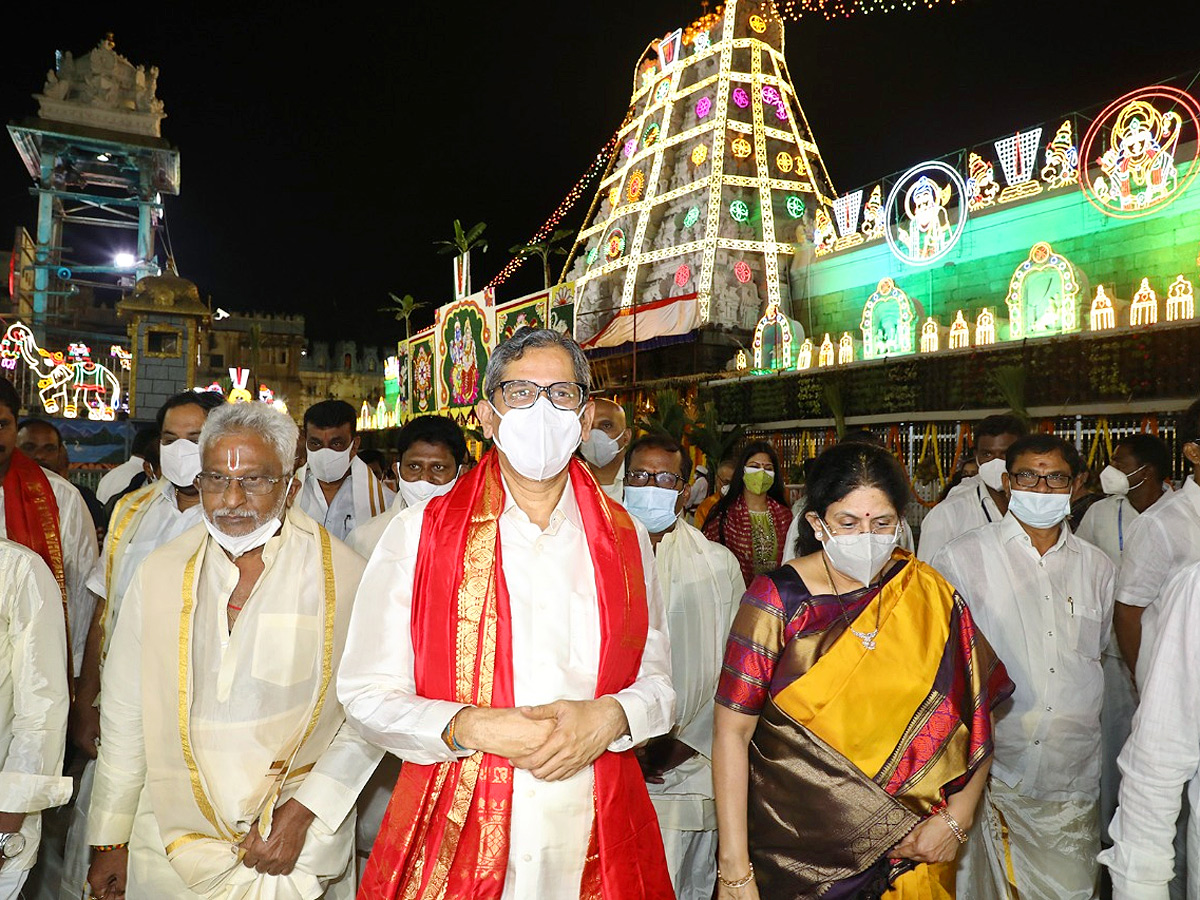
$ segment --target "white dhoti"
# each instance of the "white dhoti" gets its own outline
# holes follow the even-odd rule
[[[1097,800],[1046,801],[1026,798],[993,777],[984,795],[965,851],[960,857],[957,876],[957,895],[972,900],[1007,900],[1012,897],[1064,900],[1095,900],[1099,892],[1099,816]]]

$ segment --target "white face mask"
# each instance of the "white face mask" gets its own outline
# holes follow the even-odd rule
[[[1130,475],[1142,471],[1146,466],[1141,466],[1132,473],[1127,474],[1109,464],[1101,471],[1099,480],[1103,492],[1110,495],[1125,495],[1145,482],[1144,478],[1135,485],[1130,484]]]
[[[193,486],[193,482],[201,470],[200,450],[197,443],[186,439],[181,439],[160,447],[160,467],[163,476],[177,487],[185,488]]]
[[[979,476],[986,486],[996,491],[1003,491],[1002,475],[1006,472],[1006,459],[1002,457],[996,457],[983,464],[979,468]]]
[[[861,532],[845,535],[834,535],[822,519],[821,523],[827,537],[823,544],[823,549],[834,568],[864,585],[870,585],[889,559],[898,542],[899,527],[889,534],[877,534],[870,532]]]
[[[338,481],[344,477],[349,470],[351,463],[351,448],[342,451],[338,451],[331,448],[322,448],[316,451],[309,451],[307,459],[308,467],[319,481],[330,483]]]
[[[1033,528],[1048,529],[1057,525],[1069,515],[1071,498],[1069,493],[1045,493],[1022,490],[1012,490],[1009,497],[1008,511],[1023,523]]]
[[[590,431],[588,439],[579,444],[581,453],[590,464],[598,468],[603,468],[613,461],[621,452],[620,442],[612,438],[596,427]]]
[[[286,504],[286,492],[279,507],[269,519],[260,526],[246,535],[229,535],[224,532],[211,520],[207,511],[203,510],[203,519],[206,529],[215,542],[235,559],[248,552],[264,545],[281,527],[281,520]]]
[[[436,484],[423,480],[419,480],[411,482],[400,479],[398,483],[398,490],[406,505],[410,507],[426,501],[434,497],[446,494],[453,488],[457,480],[457,476],[444,484]]]
[[[501,420],[494,437],[495,444],[505,455],[509,463],[522,477],[540,482],[556,476],[566,468],[572,454],[579,445],[582,430],[579,413],[557,409],[546,397],[540,397],[531,407],[511,410],[502,415],[492,407]]]
[[[724,496],[728,493],[729,488],[729,484],[728,483],[720,485],[719,495]]]
[[[655,485],[625,486],[624,505],[627,511],[641,521],[650,533],[657,534],[667,531],[677,520],[676,506],[680,495],[678,491],[659,487]]]

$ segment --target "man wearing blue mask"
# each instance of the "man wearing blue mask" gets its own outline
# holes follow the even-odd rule
[[[986,416],[976,427],[974,434],[974,457],[980,471],[978,475],[964,478],[922,521],[917,558],[929,563],[944,545],[965,532],[1000,519],[1006,511],[1007,498],[1002,483],[1007,449],[1017,440],[1029,432],[1025,420],[1009,415]]]
[[[655,550],[655,566],[664,595],[671,638],[672,680],[676,695],[675,720],[669,734],[651,740],[638,754],[659,821],[674,891],[679,900],[707,900],[712,896],[716,875],[717,833],[712,775],[713,703],[729,628],[745,587],[738,560],[726,547],[709,540],[680,516],[686,502],[690,459],[677,442],[665,436],[648,435],[635,440],[626,455],[625,508],[646,526]]]
[[[1091,900],[1098,889],[1100,741],[1100,717],[1103,694],[1102,650],[1108,639],[1113,607],[1114,567],[1104,552],[1074,536],[1067,524],[1071,492],[1083,468],[1076,447],[1051,434],[1032,434],[1018,440],[1007,449],[1003,486],[1008,495],[1007,514],[1000,520],[962,535],[942,548],[931,562],[960,592],[1017,686],[1010,703],[996,710],[995,749],[989,786],[959,871],[958,891],[974,900],[999,900],[1013,895]]]

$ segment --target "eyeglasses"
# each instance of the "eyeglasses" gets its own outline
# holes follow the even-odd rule
[[[652,480],[655,486],[670,490],[677,490],[685,480],[681,476],[668,472],[651,473],[644,471],[628,471],[625,477],[625,483],[632,487],[643,487],[649,485]]]
[[[1048,487],[1055,490],[1068,487],[1074,479],[1072,475],[1061,473],[1051,473],[1043,475],[1029,471],[1023,471],[1014,473],[1010,473],[1010,477],[1017,486],[1024,488],[1036,488],[1043,479]]]
[[[896,520],[871,520],[870,533],[880,535],[892,534],[898,532],[899,524]],[[860,533],[859,523],[836,526],[821,519],[830,535],[846,535]]]
[[[506,405],[511,409],[522,409],[531,407],[543,393],[556,408],[566,411],[577,411],[584,403],[587,393],[586,386],[575,382],[555,382],[545,387],[529,380],[502,381],[499,386]]]
[[[241,490],[248,495],[261,495],[270,493],[276,484],[288,479],[284,477],[252,476],[241,476],[237,477],[208,472],[201,472],[194,480],[194,484],[201,492],[211,494],[223,494],[232,483],[237,483]]]

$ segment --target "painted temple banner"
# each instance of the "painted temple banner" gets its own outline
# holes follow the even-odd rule
[[[411,392],[410,415],[426,415],[437,411],[436,387],[434,374],[435,364],[435,342],[433,329],[427,329],[411,339],[409,343],[409,381]]]
[[[701,325],[696,293],[680,297],[672,297],[636,306],[623,309],[595,336],[581,345],[585,349],[610,348],[633,342],[643,343],[653,339],[689,333]]]
[[[549,317],[548,326],[565,334],[574,336],[576,291],[574,281],[570,281],[551,287],[549,298]]]
[[[438,309],[435,321],[434,332],[436,338],[435,375],[438,410],[467,415],[480,397],[483,375],[495,334],[495,308],[488,306],[483,291]]]
[[[521,327],[528,327],[539,329],[546,327],[549,293],[544,291],[515,301],[496,310],[498,329],[497,343],[506,340]]]

